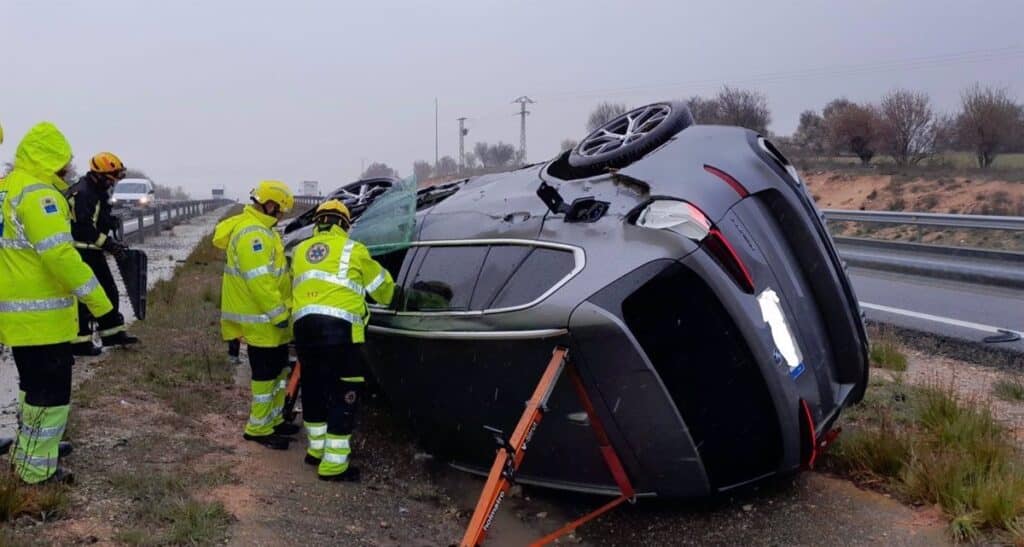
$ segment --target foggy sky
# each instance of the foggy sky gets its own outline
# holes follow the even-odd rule
[[[415,159],[434,159],[434,97],[440,101],[440,154],[458,157],[457,117],[468,116],[467,149],[476,141],[519,143],[519,120],[511,100],[525,94],[536,100],[528,121],[528,159],[538,161],[554,155],[561,139],[583,137],[586,115],[595,104],[608,98],[635,106],[656,100],[712,93],[724,83],[757,89],[767,94],[773,115],[772,132],[791,134],[803,109],[819,109],[832,97],[874,101],[890,88],[905,87],[929,92],[940,110],[954,110],[962,88],[975,81],[1007,87],[1024,100],[1024,4],[1018,0],[946,1],[941,0],[621,2],[587,0],[503,2],[483,0],[418,2],[98,1],[77,2],[0,0],[0,121],[6,134],[0,157],[9,160],[24,130],[39,120],[52,120],[68,134],[80,168],[95,151],[111,150],[164,185],[182,185],[197,197],[207,197],[212,186],[223,185],[237,198],[263,178],[279,178],[297,188],[302,179],[318,179],[325,190],[357,178],[363,162],[384,161],[407,176]]]

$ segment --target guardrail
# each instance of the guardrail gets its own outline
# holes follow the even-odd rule
[[[841,257],[851,266],[929,277],[1024,289],[1024,252],[949,245],[920,243],[924,228],[1024,231],[1024,217],[876,211],[857,211],[826,209],[821,212],[828,222],[850,222],[891,225],[908,225],[916,227],[916,242],[858,237],[834,237]]]
[[[828,221],[839,221],[890,224],[898,224],[968,229],[982,229],[1024,231],[1024,217],[954,214],[877,211],[861,211],[826,209],[821,211]]]
[[[295,204],[308,207],[313,207],[318,205],[326,198],[323,196],[295,196],[294,198]]]
[[[115,229],[120,240],[142,243],[147,236],[155,236],[163,229],[230,203],[228,199],[211,199],[209,200],[197,200],[155,204],[149,207],[129,210],[123,212],[114,210],[119,220],[119,226]]]

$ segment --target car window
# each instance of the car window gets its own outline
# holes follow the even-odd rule
[[[472,299],[470,309],[479,310],[490,308],[494,299],[505,285],[511,276],[531,251],[531,247],[518,245],[497,245],[491,246],[485,259]]]
[[[147,193],[149,190],[148,186],[144,183],[119,183],[115,189],[115,193],[126,194],[132,194]]]
[[[542,295],[572,271],[575,265],[575,261],[572,253],[568,251],[540,247],[534,248],[512,276],[489,308],[500,308],[517,306],[529,303]]]
[[[485,246],[454,246],[450,247],[432,247],[427,250],[420,266],[403,291],[404,301],[404,311],[468,311],[473,291],[485,257],[489,248]]]

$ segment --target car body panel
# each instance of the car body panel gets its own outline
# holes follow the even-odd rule
[[[550,163],[456,182],[416,214],[416,237],[410,248],[385,257],[400,289],[390,307],[373,307],[364,353],[368,364],[396,411],[407,417],[426,448],[462,468],[482,474],[489,468],[496,445],[484,425],[511,432],[555,345],[567,346],[629,476],[640,494],[697,498],[801,467],[815,446],[802,431],[811,427],[815,439],[827,431],[843,406],[860,399],[867,381],[866,340],[857,303],[827,233],[796,172],[755,133],[732,127],[690,126],[627,166],[586,177],[572,177],[563,155]],[[557,488],[613,494],[617,488],[603,462],[578,400],[565,380],[556,386],[549,414],[537,430],[519,480]],[[706,215],[732,255],[669,229],[656,230],[632,224],[636,214],[654,199],[686,200]],[[568,222],[537,197],[541,184],[552,186],[567,204],[584,197],[607,202],[607,212],[593,222]],[[501,307],[502,295],[522,279],[537,282],[528,302]],[[541,251],[563,263],[570,252],[575,268],[556,271],[531,258]],[[752,290],[725,265],[735,259],[750,275]],[[501,287],[491,263],[510,269]],[[811,424],[801,409],[805,403],[811,410]],[[714,169],[740,183],[725,181]]]

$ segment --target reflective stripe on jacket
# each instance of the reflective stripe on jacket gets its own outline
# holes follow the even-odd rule
[[[61,343],[74,339],[78,331],[76,299],[81,300],[96,317],[106,314],[113,308],[89,267],[83,262],[72,242],[69,207],[60,190],[67,186],[54,174],[70,161],[72,150],[63,136],[51,123],[41,123],[31,129],[18,147],[13,169],[0,188],[0,322],[0,344],[12,346],[29,346]]]
[[[364,326],[369,314],[364,298],[368,293],[377,303],[390,304],[394,290],[394,283],[389,272],[373,259],[364,245],[349,238],[345,231],[336,225],[327,230],[317,230],[314,236],[295,247],[292,260],[293,294],[293,323],[306,315],[319,314],[342,319],[352,324],[352,342],[358,343],[364,342]]]
[[[223,220],[216,226],[213,245],[226,250],[226,263],[222,284],[221,318],[222,336],[226,341],[244,337],[247,344],[258,347],[276,347],[291,341],[291,329],[274,326],[287,321],[290,315],[291,286],[281,238],[271,227],[276,223],[276,219],[257,210],[251,206],[246,206],[242,213]]]

